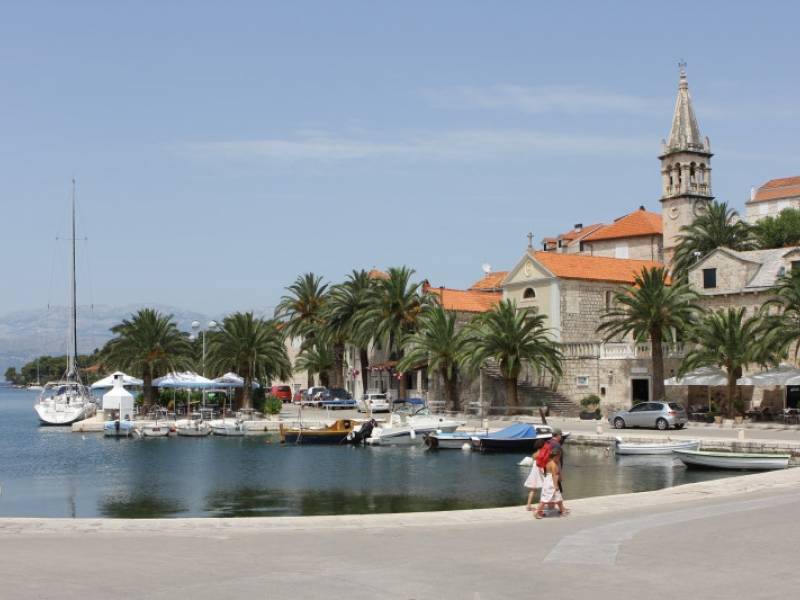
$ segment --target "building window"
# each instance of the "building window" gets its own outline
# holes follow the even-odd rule
[[[606,310],[610,310],[612,308],[613,304],[613,293],[611,290],[607,290],[606,292],[605,290],[605,308]]]
[[[581,241],[579,243],[579,250],[580,252],[584,252],[586,247],[585,244],[585,242]]]
[[[629,255],[628,250],[628,246],[627,242],[618,242],[615,249],[615,258],[622,259],[627,259]]]
[[[791,261],[791,268],[792,272],[800,272],[800,260],[795,260]]]
[[[707,269],[703,269],[703,288],[708,289],[716,288],[717,285],[716,280],[716,268],[709,268]]]
[[[523,298],[526,299],[532,299],[536,297],[535,290],[532,288],[526,288],[523,294]]]
[[[581,375],[576,377],[576,385],[579,387],[588,387],[589,385],[589,376],[583,375]]]

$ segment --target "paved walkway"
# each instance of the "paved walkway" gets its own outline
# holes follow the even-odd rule
[[[259,519],[111,520],[0,519],[0,598],[174,598],[177,591],[197,599],[244,598],[444,599],[473,600],[552,597],[575,599],[668,598],[774,598],[795,596],[800,585],[797,551],[800,527],[800,469],[717,480],[652,492],[571,501],[572,516],[535,521],[521,507],[447,513]]]

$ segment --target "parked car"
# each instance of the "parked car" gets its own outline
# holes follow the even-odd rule
[[[425,406],[425,401],[421,398],[415,397],[410,398],[399,398],[394,400],[393,403],[396,406],[400,405],[404,405]]]
[[[272,387],[271,385],[270,394],[282,400],[284,403],[292,401],[292,394],[291,387],[287,385],[277,385]]]
[[[323,394],[324,400],[347,400],[352,398],[351,393],[346,390],[342,388],[330,388]]]
[[[358,412],[389,412],[391,408],[389,400],[385,393],[369,393],[363,395],[357,404],[357,408]]]
[[[293,403],[296,404],[300,404],[302,400],[305,396],[307,391],[306,389],[301,389],[296,392],[295,393],[293,397]]]
[[[316,406],[321,406],[322,400],[322,394],[326,392],[327,388],[323,386],[313,386],[308,389],[305,397],[302,401],[303,404],[310,404]]]
[[[665,430],[673,427],[677,429],[683,428],[688,421],[686,412],[682,405],[677,403],[661,402],[645,402],[634,405],[631,409],[618,411],[609,416],[609,423],[619,430],[628,427],[654,427],[660,430]]]

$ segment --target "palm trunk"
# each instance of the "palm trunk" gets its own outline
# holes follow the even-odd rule
[[[146,414],[152,403],[153,389],[152,381],[153,381],[152,373],[149,367],[145,367],[143,371],[143,412]]]
[[[361,371],[362,385],[362,393],[366,393],[368,388],[368,370],[369,364],[368,349],[365,347],[360,347],[359,350],[360,367]]]
[[[448,375],[448,371],[445,367],[440,370],[444,383],[445,410],[451,412],[458,411],[459,409],[457,382],[457,373],[455,370],[452,375]]]
[[[725,413],[728,418],[734,418],[734,398],[737,386],[736,383],[737,376],[735,370],[729,368],[728,375],[727,405]]]
[[[248,373],[244,378],[243,397],[243,408],[247,409],[251,409],[252,407],[251,395],[252,391],[252,379]]]
[[[340,388],[344,388],[344,362],[345,346],[341,343],[334,344],[334,371],[333,375],[334,387]]]
[[[651,351],[653,378],[653,400],[665,400],[664,374],[664,361],[663,354],[662,337],[660,329],[651,330]]]
[[[329,375],[326,371],[324,371],[319,373],[320,381],[320,385],[324,387],[329,387],[330,380]]]
[[[517,407],[518,400],[517,391],[517,377],[511,377],[509,376],[504,378],[506,391],[506,406],[508,414],[513,414]]]
[[[401,373],[398,385],[398,398],[402,399],[407,397],[407,393],[406,378],[405,373]],[[400,350],[397,357],[398,362],[402,360],[404,356],[404,351]]]
[[[307,371],[307,389],[313,387],[314,385],[314,375],[311,371]]]

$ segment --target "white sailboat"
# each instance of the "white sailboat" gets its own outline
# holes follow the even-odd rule
[[[67,369],[61,380],[46,383],[34,408],[42,425],[68,425],[93,416],[97,410],[89,389],[82,384],[77,364],[77,315],[76,292],[76,238],[75,215],[75,183],[74,178],[72,182],[71,221],[71,257],[70,268],[71,272],[70,287],[70,317],[69,340],[67,352]]]

